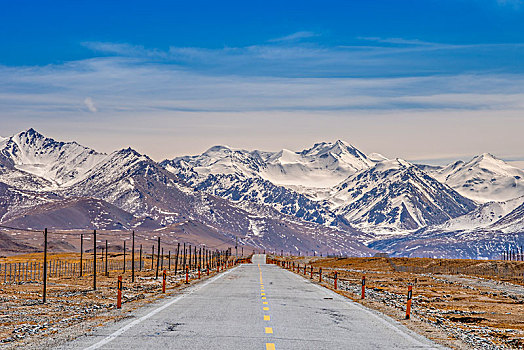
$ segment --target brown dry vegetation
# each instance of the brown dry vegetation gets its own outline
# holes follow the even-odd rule
[[[181,272],[180,265],[178,276],[174,275],[174,262],[171,266],[172,270],[167,272],[167,287],[166,294],[162,294],[162,272],[156,280],[156,258],[155,269],[151,269],[150,257],[145,263],[143,271],[136,270],[135,283],[131,283],[131,272],[129,267],[125,274],[120,270],[109,271],[109,277],[99,272],[97,276],[97,290],[93,291],[93,274],[88,273],[81,277],[49,277],[47,285],[47,303],[42,305],[42,292],[43,286],[41,282],[19,282],[0,285],[0,347],[9,349],[24,346],[37,349],[49,347],[67,339],[71,339],[108,321],[125,317],[127,312],[167,295],[178,293],[184,286],[185,276]],[[42,260],[42,253],[9,257],[0,259],[1,264]],[[122,295],[123,311],[116,311],[117,279],[119,275],[123,275],[123,290]],[[78,262],[79,254],[60,253],[50,255],[49,260],[58,259],[72,263]],[[194,269],[190,275],[193,284],[199,278],[197,273]],[[123,255],[113,254],[113,262],[121,262]],[[202,280],[208,277],[205,269],[201,275]],[[211,269],[210,276],[216,275],[216,269]],[[167,261],[164,261],[164,269],[168,268]],[[3,283],[3,272],[1,276]],[[71,331],[76,327],[76,331]]]
[[[306,277],[310,276],[310,265],[316,271],[314,279],[318,281],[318,268],[322,266],[325,285],[332,288],[334,271],[338,273],[340,293],[369,307],[376,309],[393,317],[426,336],[453,348],[471,348],[494,349],[501,348],[524,349],[524,290],[522,277],[518,278],[524,271],[524,262],[489,261],[411,258],[291,258],[297,264],[301,264],[301,274],[305,263],[308,267]],[[413,285],[413,293],[412,320],[404,321],[407,289],[408,285]],[[360,300],[362,275],[366,275],[366,300]]]

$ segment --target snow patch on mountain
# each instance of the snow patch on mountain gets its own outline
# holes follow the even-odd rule
[[[373,168],[361,171],[349,177],[343,182],[335,187],[335,191],[328,201],[334,211],[345,218],[351,223],[364,230],[388,229],[393,230],[414,230],[429,225],[441,224],[447,220],[464,214],[472,210],[476,207],[473,202],[461,196],[452,189],[434,179],[416,166],[402,159],[378,162]]]
[[[3,158],[13,163],[16,169],[29,173],[47,180],[54,184],[56,187],[70,183],[87,172],[97,163],[107,156],[80,145],[75,142],[58,142],[50,138],[44,136],[31,128],[26,131],[21,132],[3,141],[0,145],[0,153]]]
[[[475,157],[468,162],[457,161],[443,168],[430,173],[438,180],[450,186],[462,195],[479,203],[485,203],[491,201],[507,201],[524,195],[524,171],[512,166],[488,153],[484,153]]]

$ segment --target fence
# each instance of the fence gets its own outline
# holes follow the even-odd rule
[[[109,252],[108,240],[105,241],[105,245],[97,241],[97,233],[94,229],[92,239],[93,245],[91,253],[84,253],[84,234],[60,233],[62,235],[74,235],[80,237],[80,252],[65,254],[48,254],[48,232],[45,228],[43,238],[44,252],[37,257],[22,261],[0,263],[0,283],[8,284],[23,283],[38,283],[43,285],[43,302],[46,303],[47,285],[47,279],[63,279],[92,276],[93,291],[97,289],[97,275],[107,277],[111,274],[131,272],[131,282],[135,282],[135,272],[153,272],[156,280],[160,271],[174,271],[174,275],[188,273],[200,273],[216,269],[217,272],[240,262],[247,262],[248,258],[233,257],[232,248],[220,250],[204,246],[196,246],[184,243],[178,243],[173,254],[168,250],[166,255],[159,236],[156,244],[152,245],[150,254],[145,253],[142,245],[136,250],[135,243],[135,232],[131,232],[131,250],[126,249],[126,240],[123,241],[123,252]],[[15,256],[14,260],[18,260]]]

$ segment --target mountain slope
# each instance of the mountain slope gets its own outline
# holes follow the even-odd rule
[[[524,171],[510,165],[488,153],[485,153],[475,157],[466,163],[458,161],[436,171],[432,174],[436,179],[450,186],[462,195],[479,203],[485,203],[491,201],[505,201],[519,197],[524,195]]]
[[[55,185],[55,187],[66,184],[81,176],[98,162],[105,157],[105,155],[80,145],[75,142],[58,142],[50,138],[44,136],[33,129],[29,129],[3,140],[0,144],[0,161],[5,167],[17,169],[44,179]]]
[[[317,249],[321,238],[323,245],[334,251],[356,254],[367,254],[371,251],[349,235],[349,232],[329,228],[313,223],[307,223],[294,217],[285,215],[273,209],[258,205],[236,206],[230,202],[190,187],[151,159],[131,149],[125,149],[113,153],[99,163],[74,185],[59,192],[65,196],[93,196],[104,200],[136,215],[138,224],[150,219],[162,225],[168,225],[189,220],[200,222],[230,237],[236,237],[252,245],[270,249],[292,248],[294,250]]]
[[[285,150],[272,154],[266,161],[265,165],[260,173],[261,177],[278,185],[302,186],[308,188],[324,188],[331,187],[344,180],[347,176],[363,169],[367,169],[375,164],[363,153],[351,145],[339,140],[334,143],[317,143],[311,148],[300,152],[296,152]]]
[[[134,216],[102,200],[90,198],[72,198],[59,201],[57,201],[29,208],[23,212],[5,222],[5,225],[15,227],[30,227],[34,229],[54,228],[63,229],[94,229],[117,230],[124,230],[132,228]]]
[[[320,190],[305,186],[325,187],[334,185],[354,172],[368,168],[375,164],[367,156],[352,146],[341,141],[333,143],[317,143],[312,148],[299,152],[284,150],[277,152],[234,150],[224,146],[214,146],[201,155],[182,157],[160,163],[168,170],[196,188],[235,202],[247,201],[264,205],[268,205],[286,215],[292,215],[307,221],[338,227],[344,229],[349,225],[345,220],[331,211],[317,200],[321,192],[323,197],[328,189]]]
[[[376,229],[376,228],[389,229],[414,230],[423,226],[439,224],[447,220],[464,214],[474,209],[476,205],[471,201],[463,197],[447,186],[442,184],[425,173],[416,166],[403,160],[398,159],[378,163],[373,168],[356,173],[337,186],[329,201],[335,212],[361,228]]]

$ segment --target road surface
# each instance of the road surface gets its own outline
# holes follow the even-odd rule
[[[180,294],[133,312],[132,317],[100,328],[92,334],[84,336],[58,349],[185,349],[189,350],[202,349],[381,349],[443,349],[434,343],[412,332],[392,319],[365,308],[355,303],[288,271],[273,265],[265,265],[265,255],[255,255],[252,264],[241,265],[185,290]]]

